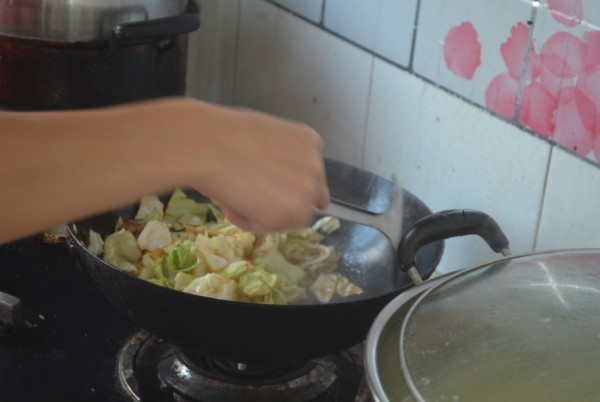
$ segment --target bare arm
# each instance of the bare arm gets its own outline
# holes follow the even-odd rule
[[[53,225],[74,220],[139,200],[140,196],[168,191],[178,187],[193,187],[220,204],[233,222],[247,229],[261,231],[289,229],[306,225],[312,216],[314,208],[324,208],[329,201],[321,154],[323,142],[316,133],[306,126],[248,110],[215,106],[191,99],[168,99],[90,111],[24,113],[0,112],[0,244],[39,232]]]

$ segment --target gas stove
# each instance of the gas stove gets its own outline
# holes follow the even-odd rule
[[[112,307],[108,300],[101,295],[70,257],[65,245],[40,243],[23,250],[22,245],[0,248],[0,291],[18,298],[23,315],[13,314],[17,324],[0,326],[0,402],[73,401],[125,402],[129,401],[232,402],[244,401],[303,402],[373,402],[367,386],[362,363],[363,344],[341,352],[306,361],[272,365],[249,365],[185,353],[174,346],[133,325]],[[0,300],[0,306],[6,319],[9,302]]]

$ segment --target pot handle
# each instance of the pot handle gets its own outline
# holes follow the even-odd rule
[[[197,30],[200,26],[200,19],[198,9],[194,1],[190,0],[185,10],[182,14],[172,16],[141,21],[129,22],[118,24],[113,27],[110,43],[110,54],[112,54],[119,42],[133,40],[137,40],[161,37],[170,36],[175,36],[191,32]]]
[[[397,259],[401,270],[409,274],[414,284],[422,283],[422,279],[416,268],[416,255],[420,248],[435,241],[466,235],[478,235],[488,244],[493,251],[506,255],[510,255],[509,241],[494,219],[482,212],[475,210],[455,210],[442,211],[426,216],[415,223],[402,237],[397,250]]]

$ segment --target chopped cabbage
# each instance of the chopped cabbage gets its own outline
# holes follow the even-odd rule
[[[137,240],[138,246],[143,250],[153,250],[167,246],[172,243],[171,233],[169,227],[164,222],[152,220],[147,223],[146,224],[138,235]]]
[[[320,219],[312,225],[312,229],[316,231],[320,231],[327,234],[331,233],[336,230],[340,228],[340,221],[336,218],[329,216],[327,216]]]
[[[348,278],[340,274],[337,274],[338,278],[336,286],[336,293],[339,295],[344,297],[354,295],[359,295],[363,293],[363,290],[355,284],[351,282]]]
[[[238,261],[228,265],[223,271],[221,275],[227,279],[237,279],[252,269],[251,263],[248,261]]]
[[[118,220],[113,234],[107,236],[102,249],[101,238],[93,240],[96,251],[103,251],[105,260],[116,267],[151,283],[192,294],[225,300],[256,303],[277,304],[300,303],[314,299],[326,304],[336,296],[345,297],[360,294],[362,289],[345,277],[336,272],[340,255],[335,248],[322,243],[326,235],[340,227],[337,218],[325,217],[316,222],[312,227],[299,230],[259,235],[244,231],[227,220],[213,204],[197,202],[178,189],[171,196],[165,207],[156,195],[144,197],[134,220]],[[92,232],[90,233],[90,247],[92,247]]]
[[[142,260],[142,253],[137,244],[137,241],[132,233],[121,229],[121,230],[110,235],[104,240],[104,255],[103,257],[105,261],[126,272],[136,274],[140,271],[135,264]]]
[[[346,277],[340,274],[335,273],[333,274],[320,274],[310,288],[311,292],[317,297],[317,299],[323,303],[327,303],[331,300],[335,293],[343,297],[362,294],[363,290],[353,283]]]
[[[89,238],[88,247],[89,251],[98,256],[99,255],[103,254],[104,242],[100,234],[90,229],[89,234]]]
[[[304,270],[292,264],[278,251],[275,251],[271,253],[258,258],[254,261],[255,264],[264,268],[268,272],[277,276],[282,283],[286,285],[298,285],[302,284],[307,274]]]
[[[191,293],[202,296],[225,300],[230,300],[232,301],[237,300],[237,286],[235,281],[226,279],[219,275],[214,273],[209,273],[201,277],[192,280],[188,286],[183,289],[184,292]]]
[[[146,223],[152,220],[157,221],[162,221],[164,214],[164,206],[161,200],[155,195],[149,195],[151,196],[146,196],[141,199],[140,205],[136,215],[135,220],[142,223]]]
[[[174,289],[182,291],[189,286],[192,281],[196,279],[196,277],[187,273],[183,272],[180,272],[175,275],[174,282]]]
[[[315,295],[320,302],[325,303],[329,302],[333,296],[335,292],[336,288],[337,279],[336,275],[332,274],[320,274],[310,288],[311,292]]]
[[[181,243],[177,244],[168,251],[167,258],[167,266],[172,271],[176,271],[179,273],[193,271],[200,265],[204,264],[198,254],[194,243],[190,240],[186,240]]]
[[[257,271],[244,275],[240,278],[239,283],[241,289],[244,294],[249,297],[264,296],[270,294],[273,287],[275,287],[277,280],[277,276],[261,270],[257,270]]]
[[[183,226],[182,220],[185,222],[193,221],[199,218],[201,222],[205,222],[209,211],[220,216],[220,212],[212,205],[208,203],[200,203],[188,197],[181,189],[177,189],[172,194],[168,202],[164,212],[164,219],[166,223],[176,229],[181,229]]]

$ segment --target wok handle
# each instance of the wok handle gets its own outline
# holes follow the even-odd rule
[[[415,223],[402,237],[397,250],[397,259],[401,270],[408,273],[415,284],[421,283],[422,279],[416,269],[416,255],[420,248],[435,241],[468,235],[478,235],[488,244],[493,251],[509,256],[509,241],[494,219],[482,212],[475,210],[455,210],[442,211],[426,216]]]

